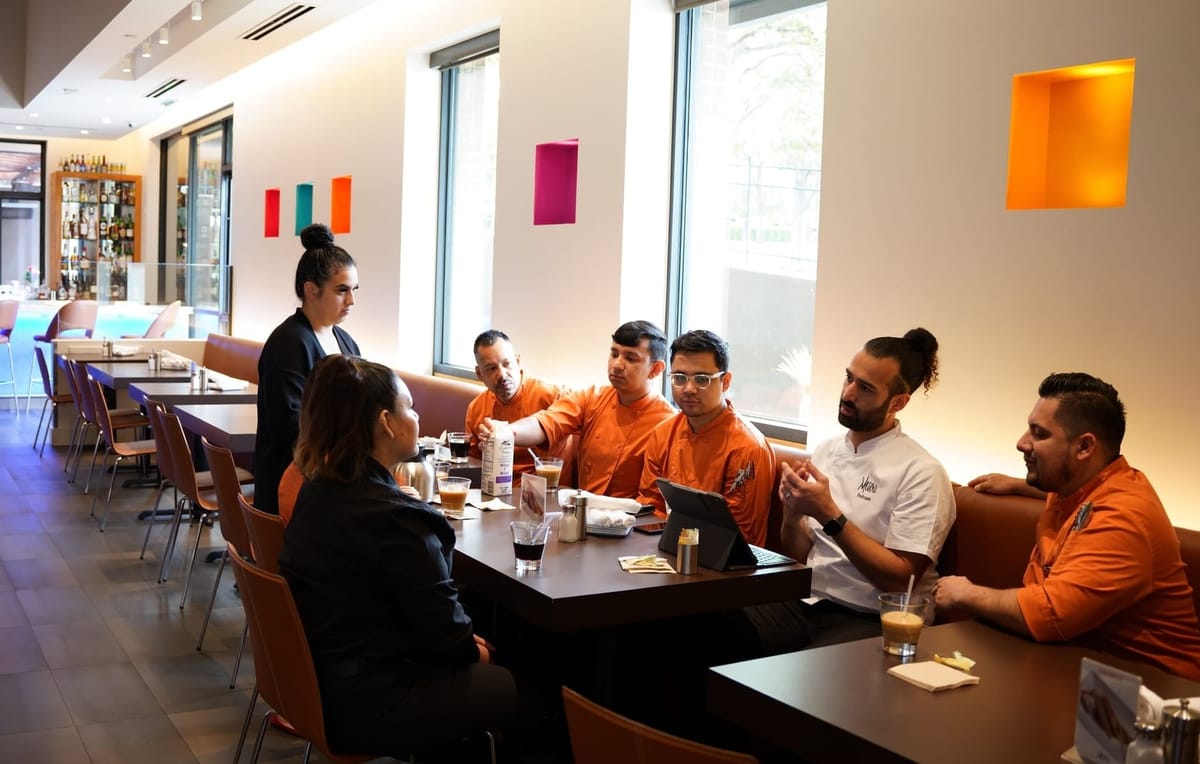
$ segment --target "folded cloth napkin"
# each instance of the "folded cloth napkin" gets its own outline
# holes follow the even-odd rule
[[[112,354],[117,357],[136,355],[140,350],[140,346],[132,345],[122,345],[114,344],[112,347]]]
[[[672,573],[676,572],[666,559],[652,555],[637,556],[617,557],[623,571],[634,573]]]
[[[176,354],[168,350],[164,349],[159,352],[159,368],[167,370],[179,370],[188,369],[193,362],[190,358]]]
[[[638,513],[641,509],[641,505],[633,499],[620,498],[598,495],[585,491],[583,492],[588,498],[588,507],[589,513],[593,510],[618,510],[633,515]],[[569,502],[578,491],[571,488],[564,488],[559,490],[559,499],[560,505]]]
[[[924,661],[912,663],[901,664],[888,669],[889,674],[929,691],[933,692],[968,685],[978,684],[980,680],[979,676],[974,676],[934,661]]]
[[[207,376],[208,380],[208,386],[214,390],[223,391],[233,391],[245,389],[250,384],[246,381],[208,370]]]
[[[589,498],[589,504],[587,512],[588,527],[611,528],[627,528],[633,526],[636,521],[635,517],[621,510],[601,509],[593,509]]]
[[[486,501],[481,501],[474,505],[478,507],[478,508],[491,511],[496,510],[512,510],[516,508],[512,505],[508,504],[498,497],[494,497]]]

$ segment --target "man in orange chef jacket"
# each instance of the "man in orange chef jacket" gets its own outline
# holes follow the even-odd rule
[[[940,578],[933,591],[937,608],[943,612],[965,612],[1041,642],[1072,641],[1130,659],[1146,662],[1174,674],[1200,682],[1200,628],[1176,533],[1160,501],[1145,475],[1130,466],[1120,452],[1125,426],[1125,409],[1114,386],[1083,372],[1050,374],[1039,386],[1039,396],[1016,448],[1023,454],[1027,473],[1025,482],[1000,475],[985,475],[970,482],[977,491],[1046,496],[1046,507],[1038,523],[1035,545],[1020,588],[996,589],[976,585],[963,576]]]
[[[639,503],[653,506],[660,515],[665,515],[665,503],[655,481],[660,477],[685,485],[723,495],[745,538],[752,544],[765,545],[775,469],[774,453],[761,433],[749,422],[736,413],[732,403],[725,397],[733,377],[729,369],[729,346],[721,337],[708,330],[693,330],[679,336],[671,343],[669,379],[673,396],[680,413],[658,425],[651,433],[642,472]]]
[[[670,404],[654,390],[654,381],[665,369],[666,337],[658,327],[648,321],[632,321],[621,325],[612,336],[608,366],[609,385],[587,387],[560,399],[541,412],[510,423],[516,446],[521,448],[559,442],[573,433],[579,436],[576,456],[578,487],[594,494],[625,498],[637,498],[642,472],[644,451],[652,428],[675,413]],[[485,417],[474,432],[480,442],[487,442],[495,428],[495,420]]]

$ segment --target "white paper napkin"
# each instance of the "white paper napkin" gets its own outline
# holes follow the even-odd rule
[[[209,370],[207,371],[208,386],[212,389],[220,391],[234,391],[246,389],[249,384],[247,381],[235,378]]]
[[[129,356],[137,354],[140,350],[140,346],[132,345],[124,345],[114,344],[112,347],[112,354],[117,357]]]
[[[935,692],[967,685],[979,684],[980,677],[971,675],[945,665],[931,661],[918,662],[901,664],[888,669],[887,673],[931,692]]]
[[[186,357],[177,354],[165,349],[160,351],[159,360],[159,368],[166,370],[182,370],[190,368],[192,360]]]

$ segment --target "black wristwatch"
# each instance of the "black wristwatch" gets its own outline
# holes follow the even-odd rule
[[[847,518],[844,514],[840,514],[835,518],[830,520],[823,525],[823,530],[826,535],[830,537],[837,537],[842,531],[847,522]]]

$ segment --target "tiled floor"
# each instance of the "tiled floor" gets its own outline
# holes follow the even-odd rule
[[[235,690],[227,686],[244,620],[230,570],[225,573],[202,653],[195,648],[217,565],[199,562],[185,611],[179,609],[186,554],[198,528],[180,541],[169,583],[155,583],[167,524],[155,528],[145,561],[137,559],[146,526],[135,517],[154,500],[155,490],[116,488],[106,533],[101,534],[90,515],[92,497],[66,480],[62,470],[65,448],[47,448],[43,459],[31,448],[40,402],[36,398],[30,414],[12,412],[7,399],[0,399],[0,761],[26,764],[230,762],[253,685],[253,661],[247,650]],[[261,761],[299,761],[304,743],[271,729]],[[205,528],[201,540],[201,552],[222,545],[218,531]]]

